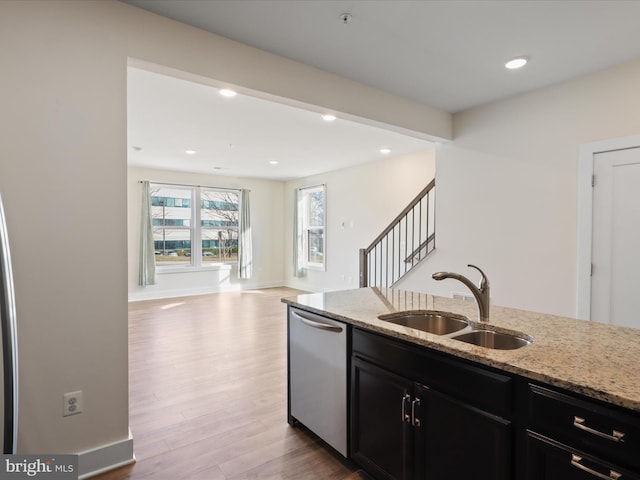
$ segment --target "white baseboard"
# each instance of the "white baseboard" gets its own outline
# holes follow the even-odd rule
[[[285,287],[301,290],[312,293],[317,293],[326,292],[338,289],[331,289],[317,285],[314,285],[307,281],[303,280],[299,280],[293,279],[294,280],[289,280],[283,283]]]
[[[133,450],[133,437],[129,431],[129,437],[123,440],[82,452],[78,453],[78,468],[79,480],[86,479],[103,473],[135,462],[135,456]]]
[[[225,286],[210,286],[201,288],[179,289],[152,291],[146,291],[130,292],[128,301],[131,302],[190,296],[227,292],[279,287],[284,285],[284,281],[278,281],[274,282],[259,282],[247,284],[236,284]]]

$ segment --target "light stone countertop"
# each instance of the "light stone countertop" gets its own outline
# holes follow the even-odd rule
[[[478,325],[478,309],[476,303],[393,289],[364,288],[359,289],[302,295],[281,299],[285,303],[366,329],[424,346],[575,392],[616,405],[640,412],[640,329],[628,328],[491,305],[490,322],[481,324],[483,328],[513,331],[533,337],[533,344],[514,350],[494,350],[379,320],[379,315],[400,311],[415,310],[436,310],[462,314],[469,318],[474,326]]]

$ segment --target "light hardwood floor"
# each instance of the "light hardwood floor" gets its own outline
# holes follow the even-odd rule
[[[286,306],[279,301],[282,297],[295,295],[300,292],[284,288],[218,294],[131,303],[129,307],[130,421],[137,460],[135,464],[95,477],[100,480],[144,479],[199,480],[296,479],[351,480],[368,478],[363,473],[347,463],[303,429],[291,428],[286,421]]]

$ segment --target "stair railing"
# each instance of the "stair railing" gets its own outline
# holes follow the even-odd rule
[[[391,287],[421,261],[429,255],[435,248],[435,179],[433,179],[367,248],[360,249],[360,264],[359,283],[360,287],[376,286],[381,287]]]

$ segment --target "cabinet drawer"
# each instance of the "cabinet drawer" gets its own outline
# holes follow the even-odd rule
[[[412,380],[426,385],[491,413],[507,418],[512,416],[514,385],[511,377],[490,371],[426,348],[412,345],[358,329],[353,330],[353,354],[361,357]]]
[[[529,428],[535,431],[577,448],[582,449],[613,462],[640,471],[640,415],[636,415],[632,412],[624,412],[611,407],[604,406],[597,402],[571,396],[529,383],[528,406]]]
[[[640,480],[638,475],[618,466],[532,432],[527,433],[527,465],[526,480],[625,480]]]

